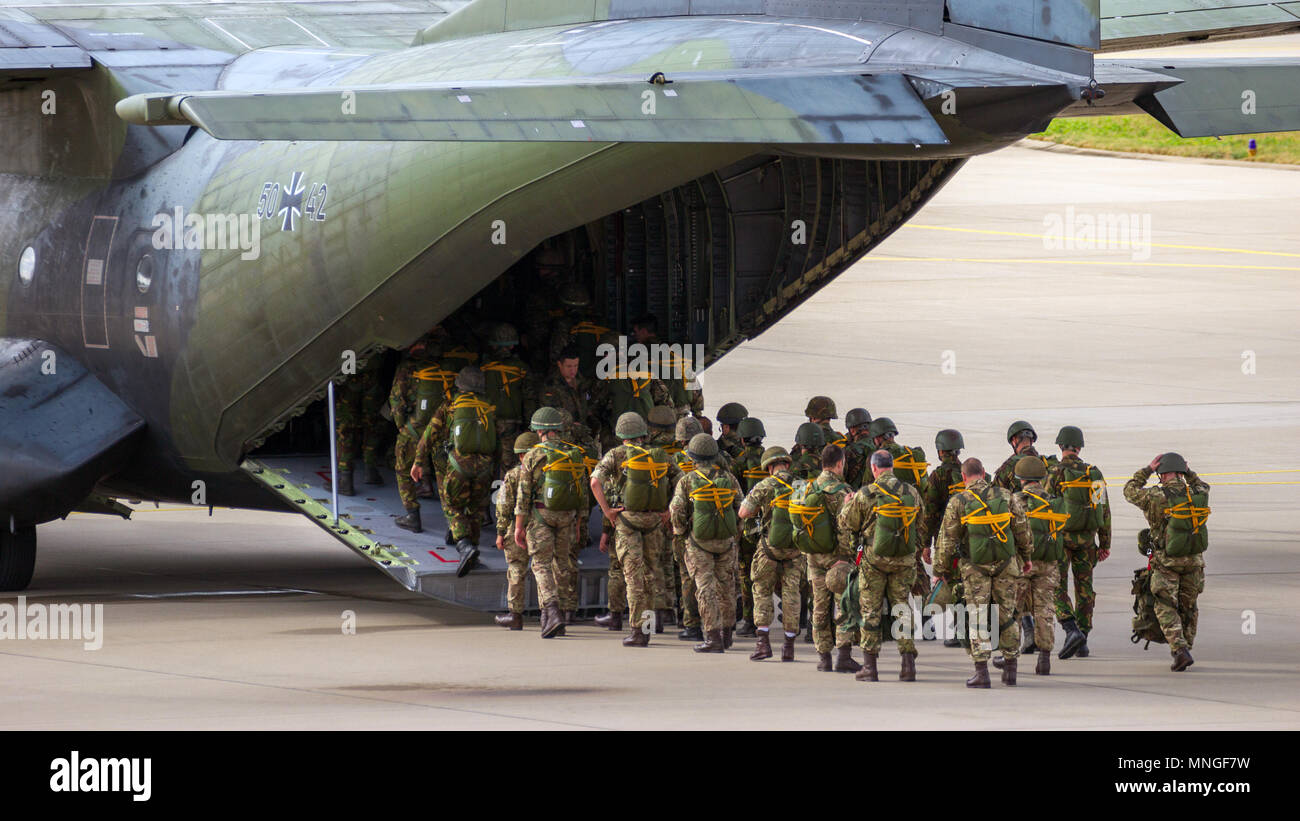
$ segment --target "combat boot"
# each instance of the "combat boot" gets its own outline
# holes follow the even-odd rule
[[[781,657],[781,662],[793,662],[795,659],[795,638],[787,636],[784,640]]]
[[[494,620],[497,625],[513,630],[522,630],[523,624],[523,619],[522,614],[510,613],[495,615]]]
[[[1193,665],[1194,661],[1188,649],[1184,648],[1178,651],[1174,656],[1171,666],[1171,671],[1180,672]]]
[[[563,610],[562,613],[563,622],[566,626],[578,624],[572,610]]]
[[[1088,633],[1083,633],[1084,639],[1083,643],[1078,650],[1075,657],[1086,658],[1091,654],[1087,643]]]
[[[724,649],[731,649],[733,645],[733,628],[728,627],[722,629],[723,639],[723,643]]]
[[[668,611],[664,609],[659,609],[655,611],[655,621],[654,632],[657,634],[662,634],[667,620],[666,614]]]
[[[632,627],[630,634],[623,639],[622,643],[624,647],[648,647],[649,643],[649,635],[637,625]]]
[[[852,656],[852,645],[847,645],[838,648],[838,654],[834,670],[835,672],[850,673],[855,673],[861,670],[862,666],[855,661]]]
[[[756,645],[754,652],[750,655],[750,660],[755,661],[759,661],[773,657],[773,652],[770,643],[769,631],[758,631]]]
[[[752,621],[748,619],[742,618],[736,625],[734,631],[734,635],[738,637],[751,637],[756,635],[756,627]]]
[[[1037,649],[1034,636],[1034,620],[1032,615],[1026,614],[1021,618],[1021,628],[1024,635],[1024,643],[1020,651],[1020,655],[1027,655],[1037,652]]]
[[[678,639],[684,641],[703,640],[704,638],[701,627],[698,625],[686,627],[678,633]]]
[[[1005,660],[1002,670],[1002,684],[1009,686],[1015,686],[1018,663],[1018,658],[1010,658]]]
[[[623,626],[622,612],[610,611],[604,615],[597,616],[594,621],[597,626],[606,628],[612,631],[621,631]]]
[[[480,550],[467,539],[463,539],[456,543],[456,549],[460,557],[460,561],[457,568],[456,573],[457,578],[461,578],[467,575],[478,563]]]
[[[341,468],[338,472],[338,484],[337,489],[338,495],[351,497],[355,495],[353,480],[353,470],[350,468],[345,470]]]
[[[365,476],[364,480],[364,484],[376,486],[382,486],[384,483],[381,475],[375,466],[367,464]]]
[[[405,516],[399,517],[395,519],[394,524],[400,528],[405,529],[414,533],[419,533],[423,532],[421,521],[421,513],[419,507],[407,511]]]
[[[1051,651],[1040,650],[1038,653],[1038,658],[1035,670],[1036,675],[1050,675],[1050,663]]]
[[[878,681],[877,654],[868,653],[864,653],[864,663],[855,675],[855,681],[872,682]]]
[[[987,662],[980,661],[974,662],[975,672],[973,676],[967,680],[966,686],[972,688],[982,688],[986,689],[991,687],[990,677],[989,676]]]
[[[1072,658],[1086,642],[1086,636],[1078,629],[1075,619],[1068,619],[1061,622],[1062,627],[1066,634],[1061,650],[1057,657],[1063,660]]]
[[[703,643],[695,645],[694,651],[698,653],[724,653],[724,648],[722,634],[722,630],[709,630]]]
[[[833,664],[830,652],[822,653],[819,652],[819,662],[816,669],[819,671],[828,672],[833,670]]]
[[[958,648],[962,646],[960,642],[956,637],[952,637],[944,640],[942,645],[946,648]]]
[[[426,499],[430,499],[435,497],[435,493],[430,480],[426,478],[421,480],[416,487],[416,494],[417,498]]]
[[[557,603],[553,602],[543,608],[541,617],[542,623],[541,637],[545,639],[553,638],[560,634],[564,627],[562,617]]]
[[[916,681],[915,661],[916,653],[908,653],[901,656],[901,665],[899,677],[900,681],[912,682]]]

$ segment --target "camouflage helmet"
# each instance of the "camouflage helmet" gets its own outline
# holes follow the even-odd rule
[[[716,415],[717,420],[721,423],[731,425],[738,425],[742,420],[748,416],[748,410],[742,405],[735,402],[730,402],[723,405],[718,411]]]
[[[809,450],[819,451],[826,445],[824,433],[819,425],[811,422],[805,422],[799,426],[796,432],[795,444]]]
[[[720,451],[717,443],[709,434],[700,433],[692,437],[689,442],[687,448],[688,455],[696,461],[710,461],[716,458]]]
[[[1016,478],[1031,480],[1041,480],[1047,476],[1047,471],[1045,463],[1041,458],[1037,458],[1029,456],[1017,460],[1014,470]]]
[[[758,418],[746,417],[738,424],[737,433],[742,439],[759,438],[765,437],[766,433],[763,424]]]
[[[1190,470],[1184,458],[1178,453],[1170,452],[1162,455],[1159,460],[1157,467],[1157,473],[1188,473]]]
[[[853,566],[850,562],[841,560],[835,563],[825,574],[825,583],[827,588],[836,595],[841,595],[847,589]]]
[[[525,453],[540,443],[540,438],[536,432],[529,431],[521,434],[516,437],[513,444],[514,453],[519,454]]]
[[[590,295],[585,287],[578,282],[570,281],[562,290],[560,296],[560,300],[562,304],[569,307],[583,308],[591,306],[591,300]]]
[[[619,439],[626,440],[644,437],[648,435],[648,428],[645,420],[638,412],[630,411],[620,415],[616,421],[615,430],[616,435]]]
[[[935,441],[936,449],[940,451],[957,451],[965,448],[963,437],[961,433],[954,429],[946,429],[938,432]]]
[[[763,453],[760,464],[761,469],[766,469],[771,465],[778,462],[784,462],[788,465],[792,462],[792,458],[789,453],[785,448],[778,446],[768,447]]]
[[[510,323],[503,322],[495,324],[489,335],[488,340],[490,345],[498,347],[510,347],[518,344],[519,340],[516,328]]]
[[[462,391],[481,393],[486,392],[486,382],[482,371],[476,366],[469,365],[459,370],[455,380],[456,387]]]
[[[1064,426],[1059,431],[1055,441],[1056,444],[1062,447],[1069,447],[1080,448],[1084,447],[1084,436],[1082,431],[1079,427],[1073,426]]]
[[[565,426],[563,415],[559,409],[552,407],[541,407],[531,416],[530,426],[533,431],[559,431]]]
[[[838,418],[837,412],[834,401],[828,397],[824,396],[814,396],[809,401],[804,413],[809,419],[831,419]]]
[[[879,417],[872,421],[869,430],[869,434],[873,439],[881,436],[890,435],[897,435],[898,431],[896,426],[889,417]]]
[[[845,415],[845,425],[851,429],[871,424],[872,419],[870,414],[865,408],[853,408]]]
[[[1037,434],[1033,427],[1029,422],[1023,420],[1019,420],[1012,423],[1008,429],[1007,434],[1007,439],[1008,443],[1012,442],[1016,436],[1023,432],[1027,432],[1031,434],[1034,441],[1037,441]]]
[[[693,416],[688,415],[677,420],[675,431],[675,440],[681,442],[688,442],[696,435],[703,432],[699,420]]]
[[[650,409],[648,416],[648,422],[651,427],[663,429],[672,429],[676,423],[676,413],[672,408],[662,405],[656,405]]]

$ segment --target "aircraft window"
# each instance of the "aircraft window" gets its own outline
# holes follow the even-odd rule
[[[154,264],[151,255],[145,254],[140,260],[137,267],[136,276],[136,282],[138,290],[143,294],[148,292],[151,284],[154,272]]]
[[[21,283],[25,286],[29,285],[34,277],[36,258],[34,249],[29,246],[21,252],[18,269],[18,273]]]

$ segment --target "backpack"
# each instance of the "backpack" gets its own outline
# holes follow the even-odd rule
[[[583,510],[587,505],[588,488],[584,486],[588,476],[582,448],[568,445],[558,446],[544,442],[537,446],[545,452],[546,461],[543,467],[542,500],[546,509],[556,511]]]
[[[685,474],[696,472],[696,465],[684,449],[678,449],[673,455],[679,469]]]
[[[911,485],[917,488],[922,488],[926,480],[926,472],[929,466],[925,459],[924,449],[918,448],[912,448],[897,446],[890,451],[894,457],[894,475],[900,481]]]
[[[1081,471],[1068,465],[1062,465],[1060,486],[1065,503],[1065,510],[1069,515],[1069,520],[1063,528],[1069,532],[1096,531],[1101,525],[1101,516],[1097,509],[1098,503],[1104,496],[1104,481],[1099,469],[1085,463]]]
[[[1192,492],[1192,488],[1186,486],[1182,488],[1162,487],[1171,506],[1164,509],[1166,519],[1164,548],[1166,555],[1172,558],[1184,557],[1204,552],[1208,546],[1208,531],[1204,524],[1211,512],[1208,506],[1208,493],[1203,491]]]
[[[455,451],[460,454],[494,454],[497,448],[497,439],[495,415],[495,407],[476,395],[469,393],[462,393],[455,398],[450,406],[451,441]]]
[[[920,529],[913,526],[919,511],[918,501],[913,492],[904,486],[896,496],[878,483],[873,483],[867,488],[875,497],[876,518],[871,549],[876,556],[889,558],[913,555],[918,547]]]
[[[505,419],[518,420],[523,419],[524,386],[523,382],[527,373],[526,369],[516,360],[510,361],[495,361],[484,364],[481,369],[485,378],[488,398],[498,410],[498,416]]]
[[[747,446],[739,459],[735,462],[735,468],[740,470],[745,492],[750,491],[769,475],[766,469],[760,467],[763,449],[755,446]]]
[[[790,501],[794,492],[794,487],[774,475],[773,479],[785,488],[784,492],[780,492],[773,498],[772,507],[767,539],[769,545],[774,548],[781,549],[788,549],[794,546],[793,525],[789,511]]]
[[[421,434],[432,418],[437,409],[447,398],[446,393],[448,384],[447,377],[454,381],[455,375],[436,366],[430,366],[415,372],[415,408],[408,420],[408,424],[415,430],[417,436]]]
[[[1015,553],[1014,538],[1010,530],[1011,513],[1006,498],[992,490],[987,500],[968,488],[969,493],[980,503],[980,509],[961,515],[961,523],[966,526],[971,563],[985,565],[1009,560]]]
[[[718,468],[713,469],[711,477],[697,469],[693,473],[705,481],[689,492],[689,497],[693,504],[692,535],[696,541],[709,541],[727,539],[737,534],[737,516],[734,503],[737,495],[735,480],[728,471]]]
[[[1148,646],[1153,642],[1163,644],[1167,642],[1155,611],[1155,596],[1151,589],[1150,583],[1153,572],[1149,566],[1134,571],[1134,578],[1131,590],[1134,596],[1131,642],[1135,644],[1145,640]]]
[[[624,507],[630,512],[661,511],[667,510],[669,505],[669,467],[668,456],[659,448],[649,448],[625,443],[628,455],[622,466],[625,478],[622,498]]]
[[[796,487],[789,504],[788,510],[792,525],[794,546],[802,552],[817,554],[832,554],[837,546],[835,534],[835,520],[826,504],[828,494],[842,489],[847,491],[848,487],[838,482],[825,486],[813,481]]]
[[[611,329],[586,320],[582,320],[571,326],[568,331],[571,340],[578,349],[580,357],[580,365],[583,373],[594,373],[596,365],[596,352],[601,337],[610,332]]]
[[[1042,561],[1057,562],[1064,558],[1064,545],[1061,533],[1063,527],[1070,517],[1065,511],[1065,502],[1062,497],[1046,498],[1026,490],[1022,490],[1029,500],[1037,502],[1038,506],[1032,508],[1026,503],[1028,522],[1033,537],[1034,549],[1031,560],[1035,562]]]

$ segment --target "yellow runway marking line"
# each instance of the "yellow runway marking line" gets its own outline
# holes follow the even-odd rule
[[[1085,266],[1128,267],[1154,267],[1200,269],[1282,271],[1300,271],[1300,266],[1279,266],[1160,262],[1089,260],[1069,260],[1026,258],[960,258],[938,257],[903,257],[883,255],[868,256],[863,258],[863,262],[936,262],[959,263],[1000,264],[1023,264],[1044,265],[1051,264]]]
[[[985,229],[962,228],[945,226],[923,225],[910,223],[903,226],[903,230],[911,229],[1016,237],[1040,239],[1056,239],[1053,235]],[[1300,258],[1300,253],[1267,251],[1209,246],[1156,243],[1146,243],[1146,247],[1231,253]]]

